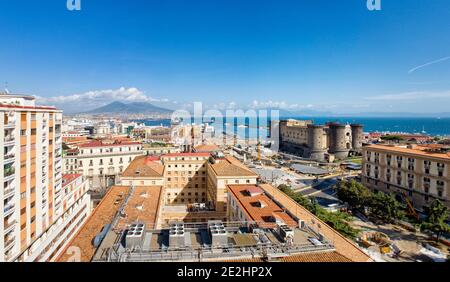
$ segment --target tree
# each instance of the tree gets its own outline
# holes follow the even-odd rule
[[[378,192],[372,196],[369,204],[370,206],[370,211],[372,215],[378,218],[388,222],[392,222],[396,219],[401,219],[404,217],[404,213],[401,208],[401,204],[396,200],[393,194],[389,194]]]
[[[350,216],[344,213],[340,212],[330,212],[326,210],[319,205],[315,199],[311,201],[298,193],[296,193],[287,185],[281,184],[283,185],[278,186],[279,189],[290,197],[299,204],[315,215],[321,220],[339,232],[343,235],[352,239],[356,238],[359,234],[359,230],[352,227],[347,222],[352,219]]]
[[[354,180],[349,181],[351,182],[343,181],[341,182],[338,187],[337,195],[340,200],[347,203],[351,209],[362,211],[364,211],[364,207],[368,206],[370,202],[371,194],[370,190],[360,183],[359,183]]]
[[[421,225],[422,230],[428,230],[432,232],[436,235],[436,241],[439,241],[440,236],[444,233],[450,232],[450,226],[445,222],[449,216],[449,209],[443,204],[439,200],[435,200],[430,206],[427,213],[427,217],[425,221]]]

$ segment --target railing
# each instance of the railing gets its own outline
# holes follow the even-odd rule
[[[9,195],[10,194],[15,192],[15,189],[13,188],[7,188],[9,189],[5,189],[4,192],[4,196],[6,199]]]
[[[10,215],[9,214],[9,212],[14,209],[15,205],[16,204],[8,204],[10,205],[6,205],[4,208],[4,216]]]
[[[4,226],[4,232],[5,234],[12,230],[15,225],[16,225],[17,221],[18,220],[13,220],[12,222],[8,223],[7,222]]]
[[[15,141],[15,137],[12,135],[5,135],[4,140],[5,143]]]
[[[7,251],[11,249],[14,245],[15,244],[15,240],[16,239],[12,238],[6,242],[5,245],[4,250]]]
[[[8,153],[10,154],[5,154],[4,157],[5,162],[7,160],[14,159],[15,158],[15,154],[13,153]]]
[[[10,121],[7,123],[5,123],[4,127],[7,128],[14,128],[15,126],[15,121]]]

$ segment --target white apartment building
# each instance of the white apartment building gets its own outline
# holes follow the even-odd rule
[[[64,157],[64,171],[68,173],[80,173],[88,178],[89,185],[93,190],[100,191],[119,183],[120,177],[129,164],[133,161],[135,157],[143,154],[142,145],[140,142],[113,140],[111,141],[94,140],[94,141],[80,145],[77,150],[72,150]]]
[[[3,189],[0,189],[0,209],[3,219],[0,223],[0,233],[2,237],[0,241],[0,261],[23,261],[34,260],[44,254],[43,251],[49,247],[53,240],[59,238],[64,241],[64,235],[57,232],[62,228],[67,228],[74,216],[72,207],[65,208],[63,204],[62,178],[62,138],[61,134],[62,112],[53,107],[43,107],[35,106],[35,98],[31,96],[0,94],[0,147],[4,150],[0,157],[0,180],[3,184]]]

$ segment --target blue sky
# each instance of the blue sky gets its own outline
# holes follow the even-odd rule
[[[298,0],[292,1],[270,0],[81,0],[82,11],[67,11],[66,0],[33,1],[23,0],[12,1],[0,0],[0,81],[2,88],[6,80],[11,92],[31,94],[41,97],[41,103],[53,104],[69,111],[94,107],[117,99],[127,101],[147,101],[172,107],[183,107],[195,101],[201,101],[212,107],[253,107],[278,106],[292,110],[307,110],[349,113],[384,111],[389,112],[449,112],[450,96],[450,0],[382,0],[382,11],[368,11],[365,0]]]

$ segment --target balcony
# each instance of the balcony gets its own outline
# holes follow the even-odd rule
[[[9,164],[14,162],[15,160],[15,154],[11,152],[4,155],[4,164]]]
[[[14,221],[7,223],[9,222],[5,222],[4,225],[4,233],[6,234],[13,230],[16,225],[17,221],[18,220],[12,220]]]
[[[5,135],[4,140],[4,146],[6,146],[6,147],[15,145],[15,137],[12,135]]]
[[[13,203],[11,204],[5,205],[4,210],[4,217],[6,217],[10,215],[14,212],[15,204]]]
[[[4,190],[4,197],[5,199],[9,198],[14,195],[15,191],[15,189],[13,188],[8,188]]]
[[[12,249],[13,246],[14,248],[15,243],[15,238],[10,238],[10,239],[6,241],[4,247],[5,245],[4,250],[5,252],[10,251],[8,250]]]
[[[15,168],[10,166],[11,167],[6,167],[4,170],[4,180],[5,182],[14,179],[15,175]]]
[[[8,121],[8,122],[4,124],[4,128],[7,129],[11,129],[16,127],[15,120],[12,120]]]

